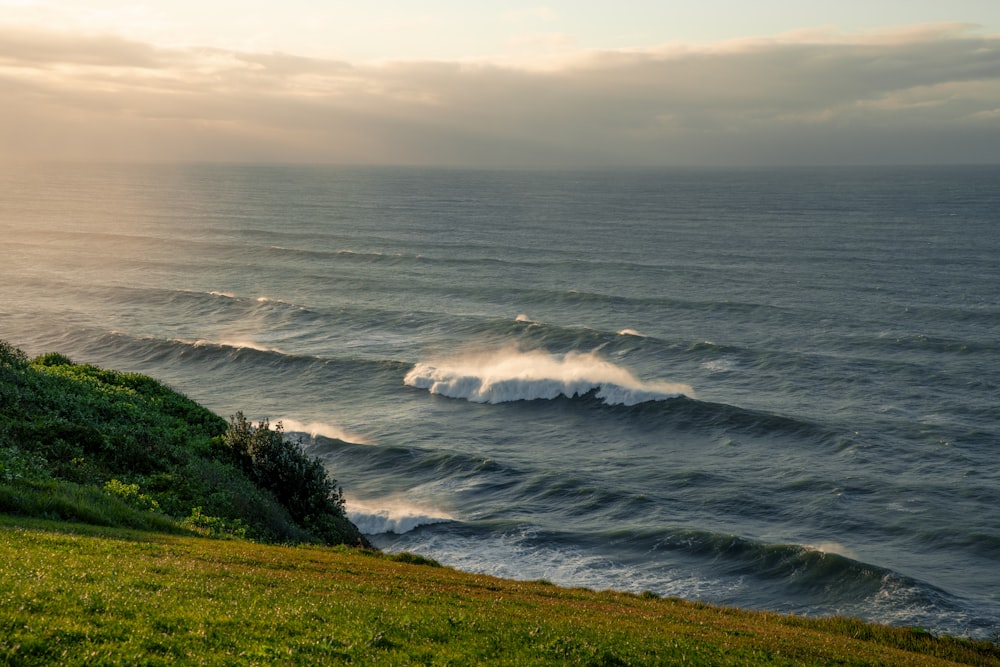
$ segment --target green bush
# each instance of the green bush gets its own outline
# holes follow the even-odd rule
[[[52,367],[50,366],[72,366],[74,364],[69,358],[62,354],[52,352],[54,353],[48,353],[35,358],[33,361],[36,365]]]
[[[46,460],[36,454],[29,452],[24,452],[14,447],[2,447],[0,451],[0,482],[12,482],[18,480],[43,480],[51,477]]]
[[[300,443],[286,439],[280,422],[272,429],[267,419],[263,420],[255,427],[242,413],[238,412],[231,420],[224,441],[237,464],[255,484],[271,492],[282,506],[286,508],[294,521],[325,543],[365,543],[355,527],[345,518],[342,492],[318,458],[310,458],[303,451]]]
[[[122,482],[116,479],[112,479],[105,483],[104,488],[105,492],[113,496],[119,497],[127,504],[139,510],[156,512],[160,511],[159,503],[156,499],[152,498],[146,494],[140,492],[140,486],[134,483],[128,484]]]
[[[204,514],[201,506],[193,507],[191,515],[183,520],[181,525],[189,530],[211,537],[222,538],[227,537],[248,538],[247,526],[239,519],[229,521],[223,518]]]
[[[199,457],[193,459],[175,473],[168,473],[147,478],[147,491],[156,495],[165,511],[175,516],[185,516],[196,506],[202,507],[203,514],[222,518],[227,521],[241,521],[246,527],[246,536],[260,541],[294,543],[317,541],[307,530],[297,524],[272,494],[256,485],[231,462],[207,457]]]
[[[0,339],[0,366],[5,366],[13,368],[22,368],[28,365],[28,357],[23,351],[11,345],[6,341]]]
[[[22,351],[12,346],[4,340],[0,340],[0,406],[14,405],[22,401],[23,374],[28,365],[28,358]]]
[[[409,552],[404,552],[388,555],[387,559],[397,562],[434,567],[441,567],[440,563],[434,559]],[[539,580],[547,585],[552,585],[551,583],[544,580]]]

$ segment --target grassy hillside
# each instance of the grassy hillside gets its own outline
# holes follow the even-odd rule
[[[97,524],[174,531],[192,530],[214,534],[228,534],[270,542],[365,543],[361,535],[345,517],[340,490],[319,461],[305,456],[297,443],[290,442],[266,421],[254,426],[238,413],[229,422],[146,376],[75,364],[60,354],[48,354],[30,361],[21,351],[0,340],[0,512],[80,521]]]
[[[842,619],[814,620],[740,611],[647,596],[559,588],[543,582],[515,582],[404,562],[370,551],[312,546],[285,547],[27,520],[0,520],[0,664],[215,665],[314,665],[347,663],[363,665],[531,665],[535,664],[610,665],[694,664],[699,665],[1000,665],[1000,651],[992,644],[934,637],[919,631],[879,627]]]

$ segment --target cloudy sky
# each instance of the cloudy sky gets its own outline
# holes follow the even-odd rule
[[[621,165],[672,165],[1000,163],[1000,3],[995,0],[700,0],[553,1],[543,4],[489,1],[189,0],[130,2],[122,0],[0,0],[0,157],[11,159],[280,162],[557,167]]]

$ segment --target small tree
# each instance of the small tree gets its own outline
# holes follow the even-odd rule
[[[286,439],[281,422],[272,429],[267,418],[255,426],[239,411],[231,420],[224,441],[235,458],[237,463],[254,483],[272,493],[281,505],[285,507],[294,521],[327,542],[355,542],[362,541],[356,528],[345,518],[342,490],[327,472],[320,459],[308,457],[303,451],[300,443]]]
[[[27,366],[29,362],[27,355],[19,349],[11,345],[6,340],[0,340],[0,366],[8,366],[14,368],[23,368]]]

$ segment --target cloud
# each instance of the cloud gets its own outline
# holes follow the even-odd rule
[[[78,64],[112,66],[117,65],[127,65],[133,67],[155,67],[159,65],[158,50],[149,45],[112,36],[91,36],[49,31],[22,29],[0,26],[0,65],[21,65],[34,68],[42,68],[56,64]]]
[[[277,53],[256,53],[214,49],[167,49],[110,36],[83,36],[22,28],[0,28],[0,154],[18,158],[336,162],[497,166],[557,166],[1000,161],[1000,41],[961,24],[934,24],[878,33],[844,34],[823,30],[727,42],[695,48],[672,45],[649,49],[584,52],[533,67],[484,63],[415,61],[363,65]]]

